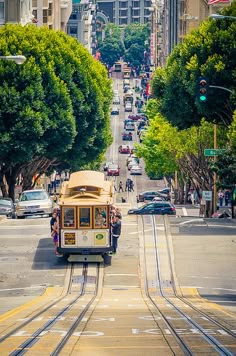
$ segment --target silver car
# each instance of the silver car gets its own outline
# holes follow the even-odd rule
[[[22,218],[27,216],[38,215],[47,215],[51,216],[52,215],[53,207],[53,202],[49,195],[45,190],[41,189],[37,189],[33,190],[28,190],[21,193],[20,199],[16,201],[16,217],[18,218]]]

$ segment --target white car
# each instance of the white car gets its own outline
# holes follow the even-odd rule
[[[53,208],[53,202],[49,195],[45,190],[41,189],[34,189],[36,190],[31,190],[23,191],[20,197],[16,202],[16,217],[19,218],[23,218],[27,216],[38,215],[47,215],[52,216]]]
[[[132,112],[132,104],[130,102],[126,102],[125,105],[125,112]]]
[[[137,166],[138,164],[136,159],[132,159],[128,164],[128,170],[130,170],[132,166]]]
[[[141,167],[137,165],[132,165],[134,166],[131,166],[130,170],[130,174],[133,175],[142,175],[142,169]]]
[[[117,107],[112,107],[111,114],[112,115],[119,115],[119,108]]]
[[[113,90],[114,96],[115,97],[119,97],[119,91],[116,89]]]
[[[115,105],[119,105],[120,104],[120,100],[119,96],[117,96],[113,98],[113,104]]]

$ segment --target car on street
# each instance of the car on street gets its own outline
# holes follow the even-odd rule
[[[164,201],[166,200],[162,197],[156,196],[158,197],[154,197],[152,201],[154,202],[159,201]]]
[[[16,200],[16,217],[19,218],[23,218],[27,216],[33,216],[31,215],[40,216],[47,215],[52,216],[53,206],[53,202],[51,198],[47,192],[45,190],[41,189],[36,189],[32,190],[29,190],[23,191],[21,195],[20,196],[19,200]]]
[[[117,96],[113,98],[113,104],[115,105],[119,105],[120,104],[120,100],[119,96]]]
[[[132,112],[132,104],[130,102],[126,102],[125,105],[125,112]]]
[[[134,121],[138,121],[140,119],[146,119],[146,116],[145,116],[138,114],[130,114],[128,117],[128,118],[133,120]]]
[[[120,145],[119,148],[119,153],[124,153],[129,154],[131,150],[129,146],[125,145]]]
[[[135,129],[134,123],[132,122],[133,123],[129,122],[127,124],[126,122],[125,129],[127,131],[134,131]]]
[[[119,90],[118,89],[114,89],[113,91],[114,97],[118,97],[119,95]]]
[[[130,175],[142,175],[142,168],[138,165],[132,165],[130,169]]]
[[[110,164],[108,167],[107,172],[107,176],[119,176],[120,170],[119,166],[116,164]]]
[[[132,133],[130,132],[123,132],[122,135],[122,140],[125,141],[132,141]]]
[[[163,194],[157,191],[153,190],[151,191],[145,191],[141,193],[138,194],[137,198],[137,202],[143,202],[152,201],[153,199],[154,198],[158,196],[166,200],[168,199],[168,196],[165,194]]]
[[[132,160],[128,162],[127,167],[129,171],[131,168],[131,167],[136,166],[138,166],[138,163],[136,159],[137,158],[133,158]]]
[[[117,107],[113,107],[111,111],[111,115],[119,115],[119,108]]]
[[[15,218],[16,216],[15,210],[15,206],[11,198],[0,197],[0,215],[5,215],[6,217]]]
[[[157,201],[159,202],[151,202],[144,205],[138,208],[130,209],[128,210],[128,214],[148,215],[150,214],[163,215],[165,214],[170,215],[176,215],[176,210],[174,205],[168,202],[161,202]]]
[[[110,162],[105,162],[103,166],[103,170],[106,171],[107,171],[109,165],[113,164],[113,162],[109,161]]]

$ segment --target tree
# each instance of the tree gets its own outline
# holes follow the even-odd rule
[[[101,52],[101,57],[102,61],[110,66],[113,66],[115,62],[119,60],[120,58],[124,53],[124,49],[122,44],[121,41],[116,38],[112,38],[109,36],[107,37],[106,37],[99,48],[100,54]]]
[[[172,53],[169,57],[164,71],[159,70],[155,73],[152,85],[154,93],[160,103],[160,111],[168,120],[181,129],[187,128],[193,125],[199,125],[203,116],[210,122],[218,123],[229,126],[232,121],[232,114],[235,107],[236,91],[236,75],[235,71],[236,59],[235,54],[236,32],[236,22],[231,20],[220,20],[216,21],[211,19],[202,22],[199,28],[187,36],[182,43],[175,47]],[[210,85],[217,86],[221,86],[231,90],[232,94],[227,91],[214,88],[209,88],[209,93],[207,102],[203,103],[198,102],[197,95],[198,76],[208,77]],[[225,10],[228,15],[236,16],[236,2],[233,2],[229,8]]]
[[[111,136],[109,122],[109,109],[112,96],[111,83],[107,77],[106,70],[99,62],[94,60],[87,50],[74,39],[64,33],[33,26],[7,25],[0,29],[1,54],[22,53],[28,58],[21,67],[10,61],[0,61],[0,168],[0,183],[4,194],[8,194],[14,199],[14,187],[17,176],[22,172],[29,185],[35,172],[46,172],[51,165],[66,164],[70,166],[73,161],[73,168],[77,169],[86,164],[99,160],[111,141]],[[2,182],[4,175],[8,184],[8,193]]]

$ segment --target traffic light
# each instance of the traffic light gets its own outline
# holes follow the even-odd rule
[[[208,89],[208,78],[204,77],[199,77],[198,80],[198,98],[200,102],[205,102],[207,101]]]

